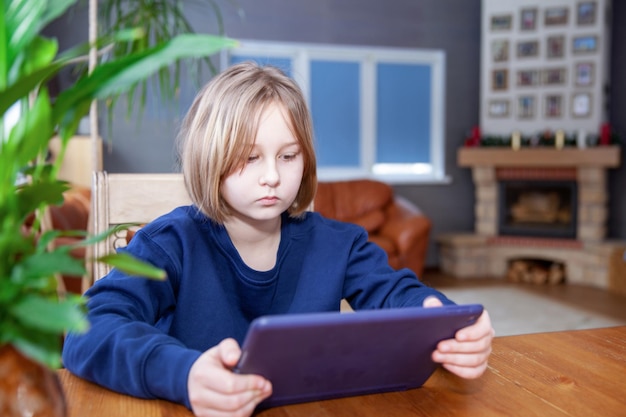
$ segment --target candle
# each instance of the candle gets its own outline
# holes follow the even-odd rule
[[[511,138],[511,146],[513,150],[519,150],[521,146],[521,135],[519,131],[514,131]]]
[[[472,130],[472,143],[475,147],[476,146],[480,145],[481,134],[480,129],[478,126],[474,126]]]
[[[600,145],[608,145],[610,144],[610,140],[611,130],[610,125],[607,123],[603,123],[601,127],[600,138]]]
[[[581,149],[586,148],[586,132],[582,129],[580,129],[577,134],[577,147]]]
[[[555,141],[555,147],[558,149],[562,149],[564,146],[565,135],[563,131],[564,130],[559,130],[556,132]]]

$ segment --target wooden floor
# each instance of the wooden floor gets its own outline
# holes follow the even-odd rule
[[[474,288],[480,286],[494,286],[501,285],[522,286],[525,290],[553,298],[565,304],[581,307],[605,316],[621,320],[626,320],[626,296],[591,287],[564,283],[557,285],[539,285],[524,283],[514,283],[508,282],[504,279],[484,278],[472,278],[460,279],[445,274],[437,269],[427,269],[422,276],[422,281],[428,285],[444,292],[446,288]]]

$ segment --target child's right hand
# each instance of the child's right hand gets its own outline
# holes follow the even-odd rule
[[[271,395],[272,391],[271,383],[259,375],[244,375],[233,373],[231,369],[235,366],[242,352],[234,339],[225,339],[216,346],[203,353],[191,367],[188,378],[188,394],[192,410],[197,417],[220,416],[250,416],[260,402]]]

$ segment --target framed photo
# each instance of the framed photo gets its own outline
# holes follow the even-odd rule
[[[534,86],[539,85],[540,81],[539,71],[535,69],[531,69],[527,70],[517,70],[517,86],[523,87],[526,86]]]
[[[496,91],[500,91],[508,89],[508,69],[500,69],[498,70],[492,70],[492,90]]]
[[[563,100],[561,95],[555,94],[550,94],[545,96],[544,109],[544,116],[548,118],[558,118],[562,116],[562,105]]]
[[[573,52],[578,54],[595,52],[598,47],[598,37],[594,35],[589,35],[587,36],[579,36],[573,38]]]
[[[497,100],[492,100],[489,102],[488,111],[489,116],[497,118],[501,117],[505,117],[509,115],[509,100],[503,99],[499,99]]]
[[[576,86],[589,86],[593,85],[594,77],[594,63],[590,62],[581,62],[575,64],[574,75],[574,81]]]
[[[558,85],[565,84],[566,80],[566,68],[554,68],[550,69],[543,69],[543,84],[548,85]]]
[[[536,106],[535,101],[535,97],[530,95],[519,96],[517,102],[517,117],[524,119],[529,119],[535,117],[535,108]]]
[[[597,11],[596,13],[597,8],[596,1],[585,1],[578,3],[577,8],[576,20],[578,25],[591,25],[595,24]]]
[[[492,43],[492,56],[494,62],[501,62],[508,61],[509,55],[509,40],[493,40]]]
[[[520,29],[523,31],[530,31],[536,29],[537,13],[537,8],[525,8],[521,9],[520,18]]]
[[[568,22],[568,7],[552,7],[545,10],[544,20],[544,24],[547,26],[566,25]]]
[[[517,43],[517,55],[519,58],[532,57],[538,56],[539,52],[539,41],[535,40],[533,41],[521,41]]]
[[[512,25],[512,14],[506,14],[504,15],[497,15],[491,16],[491,30],[493,31],[510,30]]]
[[[564,57],[565,43],[565,36],[561,35],[554,36],[548,36],[547,41],[546,50],[547,58],[560,58]]]
[[[572,115],[574,117],[588,117],[591,115],[592,101],[591,93],[574,93],[572,96],[572,105],[571,103]]]

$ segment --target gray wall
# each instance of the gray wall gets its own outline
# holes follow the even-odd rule
[[[232,38],[261,40],[443,49],[446,53],[447,64],[446,85],[446,166],[453,183],[442,185],[396,185],[396,191],[416,203],[433,220],[433,230],[427,265],[435,267],[438,263],[436,236],[450,232],[473,231],[474,191],[469,170],[456,167],[456,154],[466,132],[479,121],[480,0],[263,0],[237,0],[243,15],[228,1],[222,0],[226,33]],[[106,123],[102,123],[104,134],[110,145],[105,155],[105,169],[111,172],[168,172],[174,169],[173,144],[179,122],[195,92],[195,86],[184,85],[181,91],[180,102],[168,105],[151,102],[141,118],[134,115],[128,121],[123,104],[116,113],[111,136],[107,132]],[[626,80],[616,75],[626,73],[626,42],[613,42],[611,119],[616,127],[626,133]],[[626,178],[626,164],[610,173],[611,215],[609,221],[609,235],[613,238],[626,239]],[[88,32],[84,23],[84,11],[77,10],[70,24],[60,22],[50,27],[49,32],[59,37],[61,45]],[[626,34],[626,2],[615,1],[613,39],[624,39]],[[191,1],[187,10],[196,31],[211,32],[215,21],[201,18],[204,14]]]
[[[621,134],[622,143],[621,166],[617,169],[610,171],[609,177],[610,205],[610,216],[608,224],[608,233],[610,238],[626,240],[626,106],[626,41],[626,2],[622,0],[613,0],[612,46],[611,55],[611,68],[610,77],[611,83],[609,87],[610,95],[608,114],[611,122]]]

